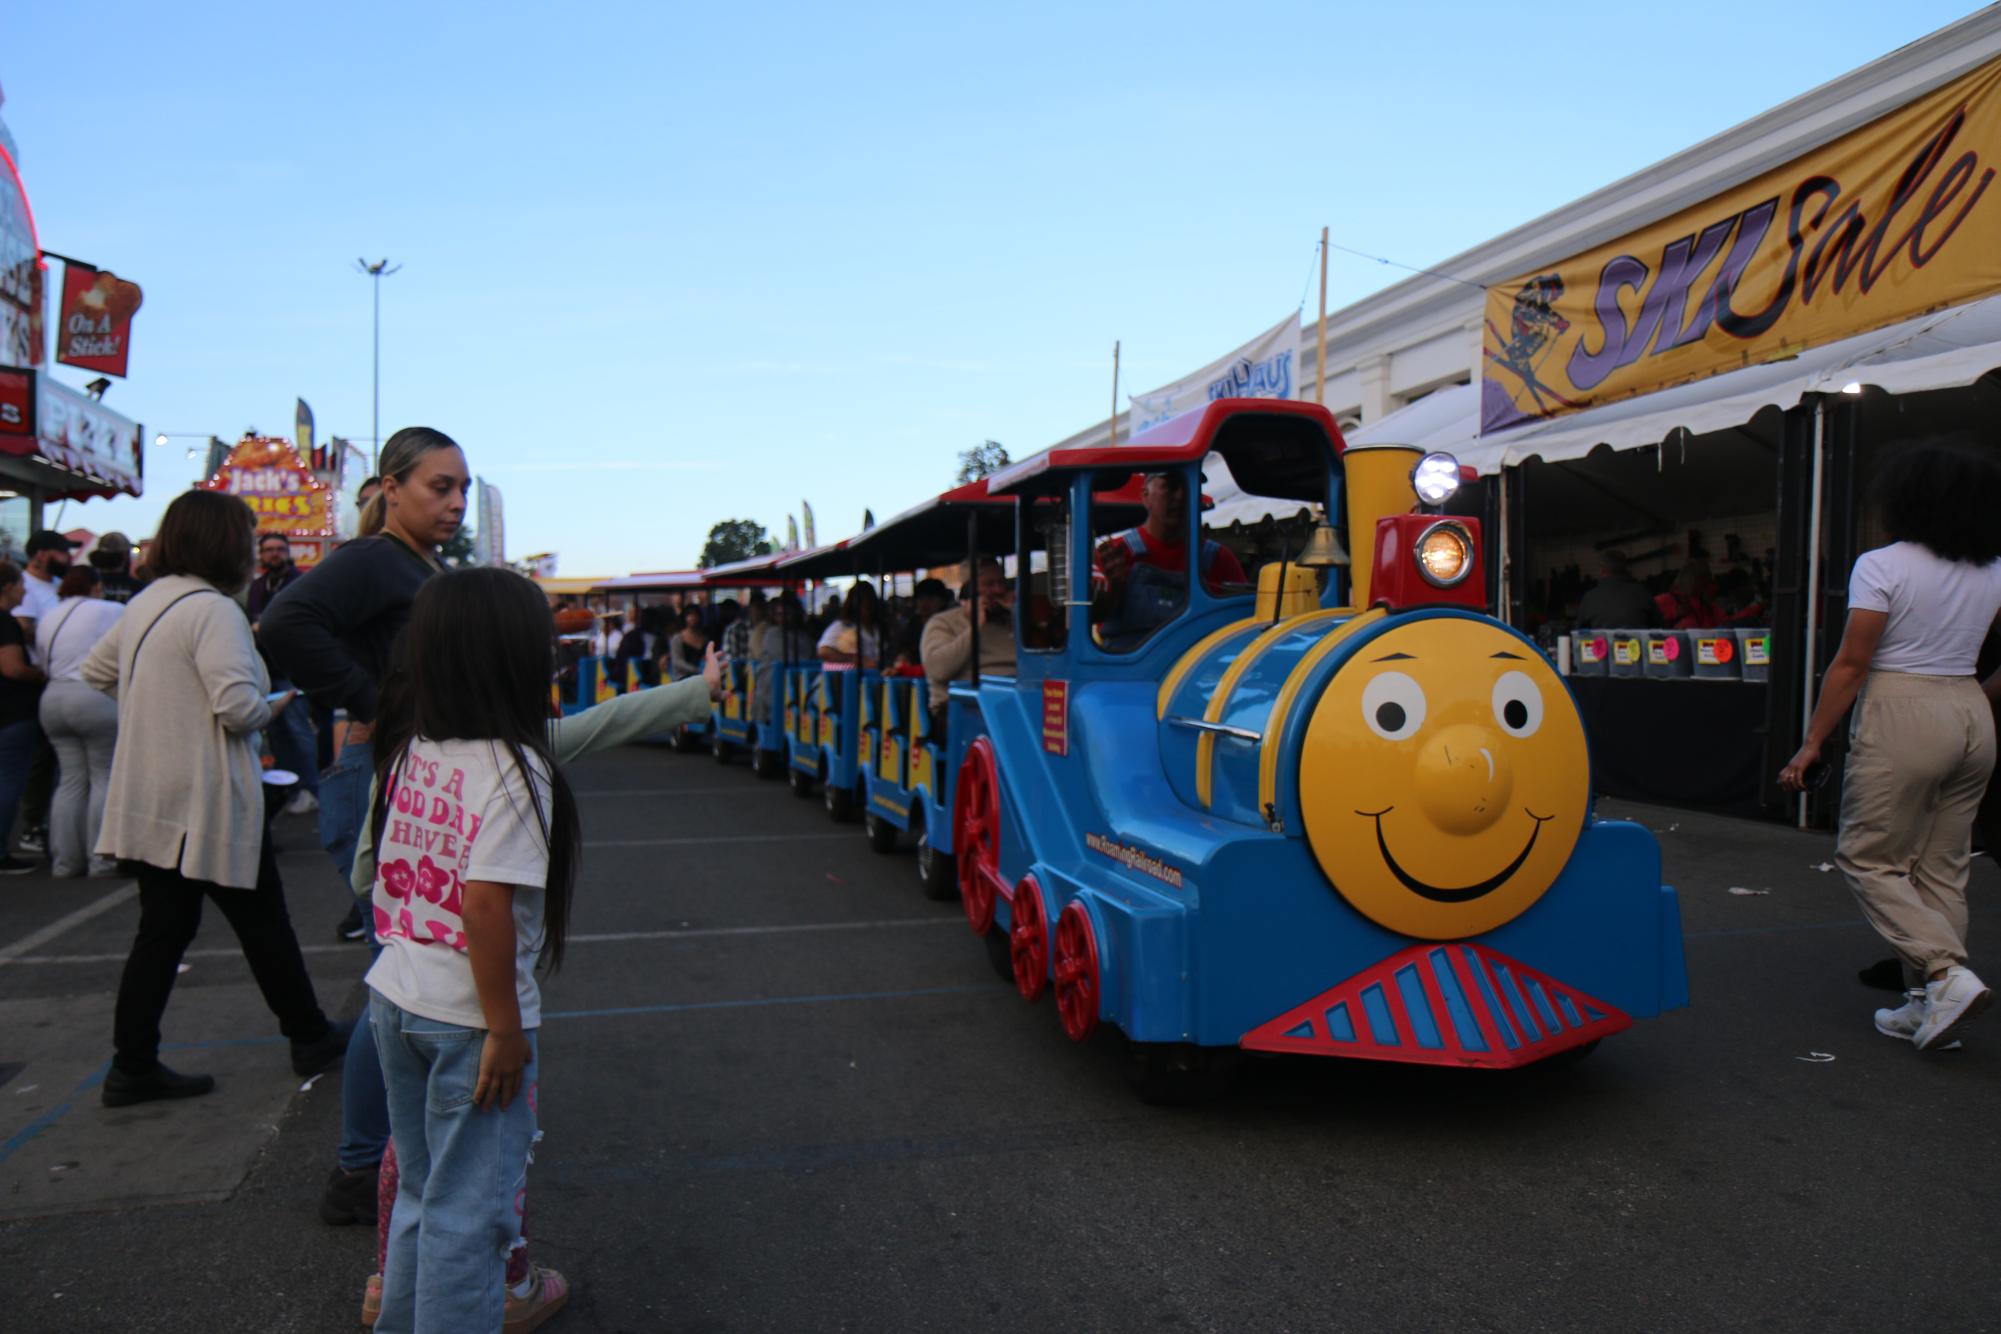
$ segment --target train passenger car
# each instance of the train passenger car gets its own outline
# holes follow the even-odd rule
[[[852,664],[822,663],[816,655],[816,646],[802,637],[803,654],[786,665],[783,703],[788,741],[787,773],[794,794],[805,799],[821,792],[829,814],[837,820],[852,820],[858,813],[861,698],[881,676],[880,643],[871,654],[864,649],[866,641],[857,635],[858,661]],[[846,540],[784,558],[776,568],[785,579],[797,581],[822,580],[860,573]]]
[[[944,737],[934,724],[929,683],[924,676],[883,673],[860,695],[861,717],[857,746],[857,788],[852,799],[861,812],[871,845],[880,853],[894,851],[906,837],[915,839],[920,882],[928,898],[948,899],[957,894],[949,831],[952,770],[943,749]],[[878,574],[916,572],[939,567],[960,568],[972,552],[994,558],[1008,553],[1013,537],[1013,501],[991,498],[983,478],[943,493],[851,540],[853,563]],[[970,665],[977,680],[978,654]]]
[[[636,574],[604,580],[593,587],[593,595],[604,595],[612,609],[621,610],[658,604],[670,596],[682,598],[705,591],[706,572],[699,569]],[[607,662],[599,675],[604,687],[598,692],[581,692],[576,706],[584,709],[608,696],[616,689],[632,689],[636,675],[621,664]],[[665,738],[683,753],[705,748],[709,743],[709,726],[698,722],[681,726]],[[648,664],[640,673],[654,671],[653,664]],[[663,639],[659,652],[666,651]]]
[[[711,753],[718,762],[728,764],[740,750],[750,755],[754,773],[772,779],[785,772],[785,730],[783,724],[783,663],[808,646],[798,643],[801,632],[794,627],[788,650],[781,650],[779,662],[759,661],[755,656],[726,663],[724,698],[713,707],[709,725]],[[766,605],[775,608],[784,603],[789,586],[777,569],[788,553],[773,553],[714,567],[703,574],[712,605],[726,595],[739,592],[770,594]],[[783,620],[784,611],[771,612]],[[743,615],[750,612],[745,598]]]
[[[1025,999],[1052,992],[1063,1032],[1080,1041],[1107,1023],[1127,1035],[1141,1092],[1166,1097],[1198,1088],[1246,1049],[1500,1069],[1584,1051],[1632,1022],[1687,1003],[1677,898],[1661,881],[1658,847],[1642,826],[1593,816],[1585,732],[1565,683],[1530,640],[1485,613],[1479,521],[1426,511],[1460,481],[1451,459],[1398,448],[1346,449],[1330,414],[1311,403],[1223,399],[1116,448],[1045,452],[990,478],[992,494],[1017,496],[1016,676],[952,687],[948,726],[953,848],[965,914],[976,933],[1004,933],[1012,976]],[[1284,535],[1251,584],[1235,556],[1200,531],[1204,466],[1249,493],[1324,507],[1325,522],[1299,543]],[[1148,519],[1131,529],[1096,498],[1139,477]]]

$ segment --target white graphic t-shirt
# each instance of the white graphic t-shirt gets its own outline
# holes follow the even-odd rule
[[[514,884],[517,992],[523,1028],[539,1027],[539,988],[533,972],[542,944],[548,849],[536,811],[550,810],[549,779],[535,757],[534,802],[510,753],[498,742],[457,740],[434,742],[420,737],[413,740],[394,775],[377,852],[378,869],[372,899],[375,930],[384,950],[367,974],[367,984],[406,1011],[444,1023],[487,1029],[472,975],[461,909],[467,881]]]

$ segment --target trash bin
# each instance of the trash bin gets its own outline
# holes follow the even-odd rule
[[[1733,636],[1737,639],[1742,680],[1751,681],[1766,681],[1770,679],[1771,652],[1771,632],[1769,628],[1740,628],[1733,628]]]
[[[1608,673],[1611,655],[1611,642],[1607,632],[1595,630],[1581,630],[1572,635],[1572,674],[1587,676],[1604,676]]]
[[[1635,630],[1614,630],[1609,632],[1611,647],[1609,674],[1614,677],[1639,677],[1645,674],[1643,632]]]
[[[1692,676],[1692,656],[1688,632],[1673,630],[1648,630],[1645,635],[1645,658],[1644,673],[1648,678],[1665,679],[1683,679]]]
[[[1741,680],[1741,655],[1736,635],[1731,629],[1715,629],[1691,634],[1693,654],[1692,675],[1698,679],[1714,679]]]

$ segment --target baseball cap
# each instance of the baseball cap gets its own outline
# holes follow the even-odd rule
[[[54,551],[73,552],[79,544],[52,530],[39,530],[30,536],[26,544],[26,554],[31,557],[43,551]]]

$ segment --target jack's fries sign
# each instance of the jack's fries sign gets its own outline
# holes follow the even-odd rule
[[[1759,364],[2001,291],[2001,188],[1993,188],[2001,156],[2001,61],[1996,61],[1731,191],[1592,251],[1489,289],[1485,309],[1482,432],[1491,432]]]
[[[281,533],[289,538],[322,539],[334,536],[330,487],[313,476],[290,440],[248,435],[233,447],[215,476],[199,485],[204,489],[235,495],[251,507],[259,533]],[[295,543],[294,558],[302,568],[316,562],[321,550],[320,542]]]

